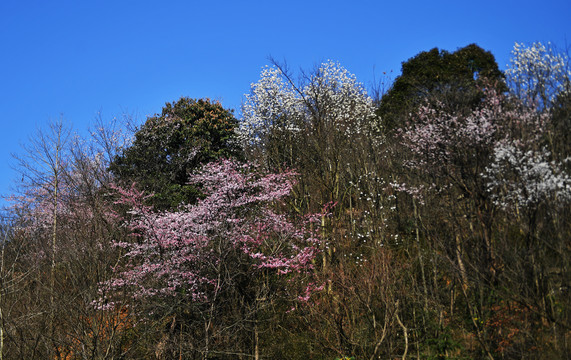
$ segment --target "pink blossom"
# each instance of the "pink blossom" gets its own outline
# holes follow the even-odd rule
[[[206,196],[194,205],[187,205],[174,212],[156,212],[142,203],[147,196],[134,189],[116,189],[120,197],[116,204],[128,205],[131,210],[126,225],[138,236],[132,243],[116,242],[116,246],[125,249],[122,266],[116,269],[114,278],[101,285],[108,292],[126,291],[135,299],[180,296],[188,297],[194,301],[204,301],[217,292],[215,279],[220,276],[217,265],[224,261],[237,261],[236,265],[226,262],[225,267],[237,266],[246,260],[250,263],[253,275],[262,270],[270,270],[279,275],[294,274],[308,274],[313,267],[312,263],[319,252],[320,240],[306,221],[292,219],[285,215],[275,212],[275,205],[280,203],[290,194],[294,181],[295,172],[289,171],[278,174],[261,174],[255,166],[228,160],[223,160],[208,165],[190,177],[190,182],[201,187]],[[242,259],[233,259],[225,255],[232,249],[237,250]]]

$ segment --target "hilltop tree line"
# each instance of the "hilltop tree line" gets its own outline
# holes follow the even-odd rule
[[[402,63],[402,72],[385,92],[372,97],[354,75],[334,60],[296,74],[275,61],[264,69],[243,100],[240,119],[216,101],[183,97],[172,102],[130,132],[121,122],[97,120],[87,137],[77,136],[61,120],[38,132],[15,158],[23,180],[2,215],[0,270],[0,359],[544,359],[565,359],[571,356],[569,291],[571,236],[571,75],[568,56],[550,44],[515,44],[507,71],[501,72],[492,54],[474,44],[450,52],[434,48]]]

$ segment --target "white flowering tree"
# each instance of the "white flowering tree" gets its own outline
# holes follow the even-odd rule
[[[280,68],[267,66],[262,69],[260,80],[258,82],[251,85],[251,93],[245,96],[246,99],[242,107],[243,119],[240,125],[241,140],[250,145],[267,145],[268,138],[268,134],[272,131],[279,128],[293,132],[300,129],[297,126],[303,118],[303,100],[300,94]]]
[[[323,203],[334,200],[340,191],[340,176],[344,169],[342,159],[348,156],[359,141],[365,137],[378,140],[379,127],[375,117],[373,101],[357,78],[338,63],[333,61],[326,61],[309,74],[304,73],[299,82],[295,81],[285,68],[274,62],[273,66],[263,68],[259,81],[252,84],[250,94],[246,94],[242,109],[243,115],[240,126],[240,136],[249,155],[259,159],[270,168],[294,167],[299,170],[303,179],[306,170],[316,176],[324,186],[319,206]],[[307,175],[307,179],[316,177]]]
[[[263,68],[259,81],[251,85],[251,93],[246,95],[242,109],[243,117],[240,128],[243,140],[249,143],[264,143],[268,133],[277,128],[293,132],[297,132],[308,126],[318,126],[320,122],[334,127],[343,131],[348,135],[362,130],[374,116],[374,108],[372,99],[367,93],[362,84],[357,81],[356,77],[338,63],[333,61],[327,61],[320,65],[316,71],[307,77],[305,83],[295,84],[290,75],[281,67],[277,65]]]
[[[247,154],[271,169],[292,167],[299,173],[298,182],[292,191],[289,203],[297,213],[318,212],[325,203],[331,216],[321,216],[319,230],[322,240],[322,255],[318,275],[327,288],[319,302],[325,305],[312,308],[304,321],[316,329],[328,328],[328,341],[342,354],[347,348],[346,337],[360,337],[364,333],[368,333],[367,339],[358,340],[370,345],[368,359],[376,350],[372,350],[382,337],[381,328],[373,326],[380,315],[372,309],[379,309],[390,320],[392,315],[391,305],[377,307],[376,301],[361,303],[361,292],[349,288],[360,273],[379,271],[382,261],[377,261],[375,250],[382,251],[388,240],[386,228],[392,201],[385,192],[388,170],[383,130],[372,99],[356,77],[337,62],[327,60],[309,72],[302,72],[298,82],[284,67],[277,64],[263,69],[259,80],[253,84],[243,104],[243,116],[240,127],[242,140]],[[366,332],[357,326],[332,327],[327,324],[350,321],[355,324],[355,319],[367,325]],[[341,314],[337,311],[349,303],[361,304]],[[365,291],[369,291],[375,286],[372,281],[360,283]],[[394,304],[394,299],[389,294],[386,304]]]
[[[550,159],[552,154],[545,148],[538,150],[526,149],[519,146],[503,142],[495,146],[493,160],[486,170],[483,176],[489,179],[488,188],[496,204],[504,208],[536,208],[541,202],[548,202],[552,205],[559,205],[571,201],[571,177],[562,170],[562,163]]]
[[[551,43],[544,44],[537,42],[527,46],[525,44],[516,42],[512,51],[512,56],[506,72],[506,76],[509,84],[516,95],[527,102],[535,104],[541,108],[548,108],[552,106],[558,95],[570,91],[571,87],[570,81],[571,77],[571,71],[569,65],[569,59],[567,55],[563,53],[557,52]]]

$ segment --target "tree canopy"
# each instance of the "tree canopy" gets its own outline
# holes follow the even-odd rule
[[[506,90],[503,80],[503,75],[500,71],[493,55],[475,44],[471,44],[452,53],[438,48],[422,52],[402,64],[402,74],[396,78],[390,90],[382,97],[378,113],[382,117],[386,127],[392,129],[403,124],[407,116],[415,111],[425,100],[440,101],[451,110],[466,109],[471,111],[483,96],[477,87],[482,85],[485,78],[500,91]]]
[[[230,110],[224,109],[220,103],[204,99],[194,99],[182,97],[178,101],[166,104],[161,113],[147,119],[146,123],[136,132],[133,143],[124,149],[122,153],[116,156],[110,168],[120,182],[135,182],[140,189],[153,194],[152,203],[161,208],[175,208],[182,202],[186,203],[194,201],[197,195],[195,187],[187,184],[189,173],[201,165],[222,157],[236,156],[238,152],[234,139],[238,122]]]

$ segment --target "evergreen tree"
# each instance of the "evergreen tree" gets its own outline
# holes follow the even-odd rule
[[[196,200],[198,193],[194,186],[187,184],[189,173],[201,165],[222,157],[229,157],[237,154],[238,150],[234,143],[235,129],[238,123],[231,111],[224,109],[220,103],[204,99],[192,99],[183,97],[176,102],[166,104],[161,114],[148,118],[145,124],[136,132],[134,142],[113,160],[110,169],[120,182],[135,182],[140,190],[154,194],[150,201],[159,209],[172,209],[183,203],[190,203]]]
[[[493,55],[475,44],[471,44],[452,53],[434,48],[429,51],[422,52],[402,64],[402,74],[397,77],[391,88],[382,98],[378,113],[383,118],[384,124],[388,130],[400,127],[409,118],[409,114],[414,113],[423,102],[427,100],[432,103],[438,101],[451,111],[456,111],[460,109],[473,110],[483,97],[482,92],[478,88],[484,84],[484,79],[494,86],[501,92],[506,90],[502,75]]]

